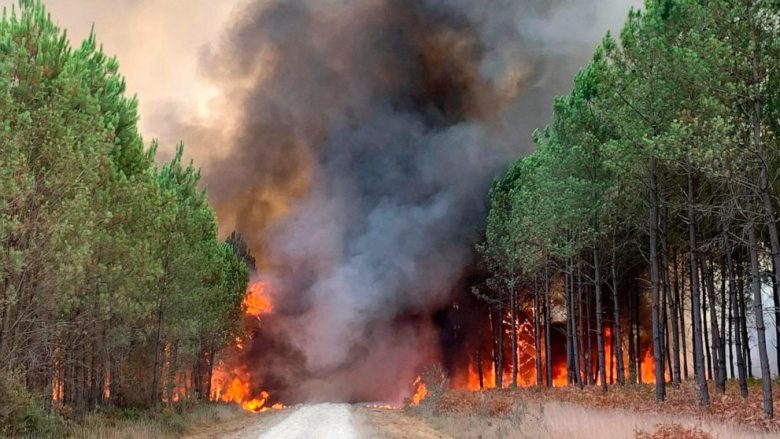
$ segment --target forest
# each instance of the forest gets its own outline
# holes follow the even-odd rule
[[[78,413],[104,406],[155,407],[175,400],[209,398],[210,375],[215,352],[235,335],[247,282],[249,261],[244,241],[235,233],[226,241],[218,240],[216,219],[199,184],[200,171],[182,161],[182,145],[168,162],[155,164],[156,142],[145,143],[138,132],[137,100],[127,97],[116,59],[105,56],[92,35],[78,47],[70,47],[66,34],[53,23],[40,1],[22,1],[19,7],[5,12],[0,22],[0,393],[3,400],[0,434],[31,431],[48,418],[52,405],[66,405]]]
[[[380,416],[410,416],[448,400],[471,410],[461,392],[529,386],[549,396],[557,390],[604,392],[653,385],[656,407],[685,385],[696,385],[700,406],[715,405],[728,389],[738,397],[761,394],[765,419],[773,419],[780,367],[780,85],[780,0],[646,0],[642,9],[632,9],[620,33],[608,33],[573,79],[572,91],[555,99],[549,124],[517,144],[534,143],[534,152],[500,166],[501,174],[486,193],[493,171],[478,192],[489,211],[480,211],[478,231],[466,233],[457,214],[442,208],[426,227],[399,221],[398,240],[429,238],[449,214],[458,233],[437,236],[442,249],[453,250],[445,238],[455,235],[473,260],[442,272],[469,278],[464,287],[470,305],[440,291],[443,300],[396,305],[414,282],[427,284],[428,269],[458,260],[415,265],[433,244],[426,241],[388,270],[391,282],[375,309],[357,302],[369,295],[359,283],[353,296],[334,290],[318,292],[305,263],[341,274],[339,256],[351,249],[349,242],[329,253],[312,235],[338,234],[328,227],[341,220],[346,242],[368,225],[350,225],[346,207],[296,212],[289,206],[320,180],[295,177],[295,195],[275,194],[273,184],[265,188],[295,219],[319,217],[284,238],[302,240],[269,249],[297,249],[305,254],[287,269],[287,285],[259,275],[250,246],[237,230],[224,239],[199,168],[186,159],[183,143],[168,151],[140,135],[138,101],[129,94],[117,60],[105,54],[94,34],[74,47],[39,0],[22,0],[0,18],[0,435],[64,437],[63,419],[81,421],[96,412],[131,418],[138,413],[169,413],[207,401],[240,402],[249,413],[278,408],[277,417],[310,402],[300,382],[339,384],[334,377],[369,388],[384,386],[400,395],[409,411],[359,407]],[[481,86],[461,96],[457,85],[475,75],[480,47],[457,25],[416,42],[428,22],[422,19],[409,39],[430,51],[421,71],[436,74],[421,81],[426,92],[411,99],[403,86],[396,101],[416,104],[401,120],[437,120],[424,128],[425,134],[462,125],[472,110],[465,103]],[[299,340],[280,336],[288,330],[305,340],[309,321],[333,323],[348,304],[362,326],[344,325],[321,349],[344,349],[343,358],[329,368],[312,365]],[[373,362],[365,369],[350,368],[363,356],[384,352],[381,341],[420,337],[419,345],[389,355],[399,364],[418,356],[420,375],[412,382],[375,382],[359,375],[384,372]],[[458,311],[483,326],[478,347],[457,344],[437,318]],[[395,262],[372,240],[395,241],[370,234],[371,265],[354,265],[349,281],[369,279]],[[441,187],[423,171],[446,173],[460,158],[441,164],[440,155],[427,159],[418,181],[431,185],[410,203],[425,203]],[[298,156],[284,149],[298,127],[283,126],[277,161],[261,164],[282,175]],[[456,56],[468,41],[468,66],[453,83],[442,80]],[[516,408],[519,392],[470,392],[480,404],[493,398],[508,397],[507,412]],[[371,207],[353,211],[371,218],[391,190],[381,187],[375,200],[344,198]],[[338,388],[347,421],[362,394]],[[447,353],[477,362],[441,366]],[[303,142],[313,144],[333,135],[323,127]],[[424,365],[442,373],[426,390]],[[415,168],[403,153],[391,161],[400,169]],[[373,166],[360,171],[356,185],[374,177]],[[434,278],[431,289],[462,288]],[[326,307],[309,313],[314,292]],[[403,3],[392,3],[401,18],[408,19]],[[447,105],[451,99],[459,110],[447,119]],[[489,114],[475,128],[488,127],[496,115]],[[377,152],[345,156],[356,162]],[[373,221],[380,236],[389,222]],[[342,104],[352,126],[352,103]],[[374,130],[359,139],[373,145]],[[377,324],[394,330],[370,332]],[[419,143],[421,152],[438,144]]]
[[[490,279],[473,289],[497,315],[512,314],[493,333],[493,359],[498,371],[508,368],[511,385],[518,385],[517,337],[509,337],[511,348],[504,349],[504,330],[516,334],[519,313],[530,308],[533,321],[537,384],[554,385],[551,339],[559,322],[565,337],[565,382],[573,386],[600,385],[606,393],[610,386],[642,382],[642,354],[650,342],[656,401],[663,402],[670,386],[677,389],[683,380],[697,380],[701,406],[711,403],[709,381],[714,381],[716,393],[725,393],[727,379],[737,379],[742,396],[747,396],[749,379],[754,377],[751,355],[757,348],[765,417],[773,417],[772,374],[777,374],[780,363],[770,361],[770,351],[780,347],[767,341],[768,333],[779,333],[780,241],[778,235],[780,124],[780,17],[777,2],[758,0],[651,0],[642,11],[632,11],[618,38],[607,34],[589,62],[575,76],[571,93],[556,99],[551,123],[534,134],[537,151],[517,161],[504,177],[494,182],[490,194],[490,211],[484,239],[477,248]],[[501,387],[502,373],[496,373],[496,386]]]

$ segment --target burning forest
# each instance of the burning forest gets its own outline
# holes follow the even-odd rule
[[[250,2],[237,12],[221,43],[203,51],[204,70],[221,92],[230,149],[212,160],[205,177],[223,228],[239,230],[256,254],[259,274],[268,278],[274,309],[245,342],[240,356],[254,386],[252,398],[265,392],[287,404],[313,400],[401,402],[423,368],[444,360],[454,348],[441,340],[459,332],[436,319],[449,313],[454,299],[467,286],[459,283],[474,260],[474,248],[485,213],[485,195],[490,183],[523,148],[517,141],[542,122],[550,99],[569,79],[556,67],[586,55],[590,48],[576,36],[557,31],[558,25],[571,25],[571,7],[597,21],[608,21],[614,9],[564,2],[511,1],[487,10],[469,2],[368,1],[327,3],[298,0],[272,3]],[[472,321],[470,330],[485,334],[488,320]],[[464,355],[473,356],[478,350],[471,339],[463,342]],[[488,343],[482,357],[487,371],[491,355]],[[195,140],[194,155],[203,154]],[[522,348],[532,356],[532,343]],[[508,318],[497,313],[492,320]]]
[[[351,416],[423,423],[422,414],[449,417],[465,412],[498,420],[495,432],[536,409],[543,424],[547,398],[635,407],[661,412],[684,407],[703,419],[719,411],[774,433],[780,430],[774,415],[780,359],[780,139],[780,14],[774,0],[673,1],[605,0],[225,0],[231,6],[198,0],[175,14],[146,0],[118,3],[110,18],[125,17],[141,42],[168,41],[173,45],[162,56],[149,44],[140,60],[171,66],[183,60],[180,95],[198,90],[194,105],[172,100],[141,117],[115,59],[105,54],[94,31],[74,46],[39,0],[22,0],[0,17],[0,366],[0,433],[24,437],[69,431],[93,413],[144,412],[158,429],[172,428],[169,416],[190,416],[202,407],[259,420],[258,431],[297,431],[310,419],[334,419],[333,437],[359,437]],[[189,56],[175,47],[191,47],[195,17],[211,26]],[[155,14],[176,16],[167,41]],[[142,129],[161,138],[145,144]],[[742,416],[761,407],[763,418]]]

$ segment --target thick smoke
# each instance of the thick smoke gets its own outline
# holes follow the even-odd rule
[[[218,152],[195,151],[212,158],[205,177],[224,227],[240,229],[259,254],[264,274],[272,278],[278,313],[266,322],[250,351],[249,360],[255,383],[288,400],[398,400],[421,366],[438,358],[436,335],[428,315],[447,302],[454,284],[467,264],[484,215],[488,185],[511,161],[529,149],[531,129],[548,119],[553,94],[564,91],[576,65],[585,62],[599,36],[622,20],[630,1],[468,0],[257,0],[239,9],[221,44],[201,53],[204,72],[221,89],[224,104],[219,137],[230,145]],[[207,138],[209,128],[197,131]]]

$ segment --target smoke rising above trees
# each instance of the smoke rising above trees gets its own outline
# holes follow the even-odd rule
[[[345,398],[399,399],[404,391],[397,383],[411,381],[418,366],[437,357],[435,337],[425,314],[447,302],[452,288],[469,260],[485,214],[485,194],[492,179],[503,171],[513,158],[529,150],[531,130],[547,117],[553,95],[563,89],[576,65],[586,59],[598,37],[625,15],[628,2],[548,1],[494,1],[487,5],[464,1],[252,1],[239,8],[219,44],[200,51],[204,75],[222,91],[216,107],[224,111],[218,120],[191,128],[179,118],[163,119],[168,126],[194,129],[200,137],[226,140],[223,146],[195,141],[194,156],[209,156],[208,172],[204,176],[224,230],[239,229],[253,249],[261,272],[274,278],[279,319],[263,329],[273,334],[275,348],[253,350],[258,369],[280,350],[297,350],[306,358],[304,380],[294,380],[287,367],[262,372],[264,380],[297,384],[296,398],[327,395]],[[354,382],[357,375],[366,377],[366,385]],[[379,387],[373,395],[360,386]]]

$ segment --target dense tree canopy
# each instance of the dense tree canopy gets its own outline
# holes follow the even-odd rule
[[[125,95],[125,85],[116,60],[102,53],[93,34],[77,48],[71,48],[64,32],[54,25],[39,1],[23,1],[0,20],[0,374],[21,380],[32,394],[83,409],[105,404],[150,405],[203,393],[191,371],[207,373],[197,366],[235,332],[248,276],[247,268],[229,243],[218,241],[215,217],[198,185],[199,171],[182,163],[182,147],[170,162],[158,167],[154,164],[155,145],[146,148],[137,128],[137,103]]]
[[[719,393],[724,391],[728,363],[743,385],[750,371],[750,345],[758,346],[767,417],[772,415],[770,365],[768,361],[764,318],[771,310],[771,304],[762,303],[761,285],[773,286],[776,304],[780,269],[780,246],[777,235],[777,211],[780,201],[778,124],[780,41],[780,4],[770,0],[647,0],[644,10],[631,12],[618,41],[608,34],[589,63],[576,75],[571,93],[556,100],[551,124],[535,136],[538,151],[519,160],[493,188],[485,242],[478,248],[497,282],[492,297],[501,299],[507,296],[506,279],[546,279],[562,277],[566,306],[569,382],[607,383],[604,344],[611,341],[618,365],[616,383],[624,383],[623,349],[627,338],[630,381],[639,381],[639,307],[646,302],[650,308],[648,328],[652,341],[657,399],[664,400],[667,380],[677,385],[690,368],[699,381],[703,405],[709,401],[706,379],[715,379]],[[584,286],[595,312],[593,335],[597,340],[598,354],[578,351],[576,320],[582,318],[573,305],[580,300],[574,290]],[[685,344],[692,339],[693,363],[688,363]],[[641,278],[643,287],[631,289],[631,278]],[[755,340],[750,340],[746,327],[755,325]],[[538,300],[539,314],[550,317]],[[604,336],[606,327],[614,334],[608,341]]]

